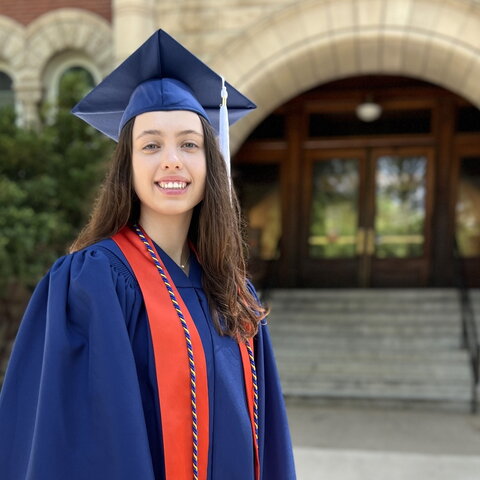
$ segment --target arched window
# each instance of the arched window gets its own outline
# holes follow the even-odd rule
[[[64,51],[53,57],[46,65],[43,73],[43,77],[42,81],[44,89],[43,103],[46,108],[47,116],[54,115],[58,108],[72,108],[85,94],[102,80],[102,74],[96,65],[83,52],[69,51]]]
[[[12,85],[13,83],[11,77],[3,71],[0,71],[0,108],[7,106],[14,106],[14,97]]]
[[[93,76],[86,68],[79,66],[71,66],[64,71],[60,76],[58,82],[58,92],[57,103],[59,107],[71,108],[87,93],[95,86],[95,81]]]

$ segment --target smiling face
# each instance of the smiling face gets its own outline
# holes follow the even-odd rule
[[[182,216],[189,220],[194,207],[202,201],[205,189],[206,171],[206,161],[203,130],[199,115],[189,111],[158,111],[141,114],[135,118],[132,136],[132,154],[133,186],[141,204],[140,219],[159,220],[174,216]]]

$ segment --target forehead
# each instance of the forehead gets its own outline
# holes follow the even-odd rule
[[[199,115],[191,111],[179,110],[172,111],[158,111],[148,112],[138,115],[135,119],[133,130],[133,136],[140,134],[143,130],[158,130],[165,133],[171,133],[180,132],[188,130],[192,130],[197,132],[203,134],[202,124]]]

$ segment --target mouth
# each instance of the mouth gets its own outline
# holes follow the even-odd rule
[[[162,190],[177,191],[181,191],[186,189],[189,184],[187,182],[179,181],[162,181],[154,183]]]

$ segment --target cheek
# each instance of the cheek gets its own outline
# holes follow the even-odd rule
[[[201,182],[203,189],[203,193],[204,195],[206,181],[207,175],[207,171],[206,160],[205,157],[199,166],[198,175],[198,176],[201,180]]]
[[[146,163],[140,160],[134,156],[132,159],[132,184],[133,188],[139,197],[140,195],[140,191],[145,188],[148,177],[148,171]]]
[[[132,185],[135,191],[137,191],[138,181],[138,166],[137,162],[133,159],[132,160]]]

